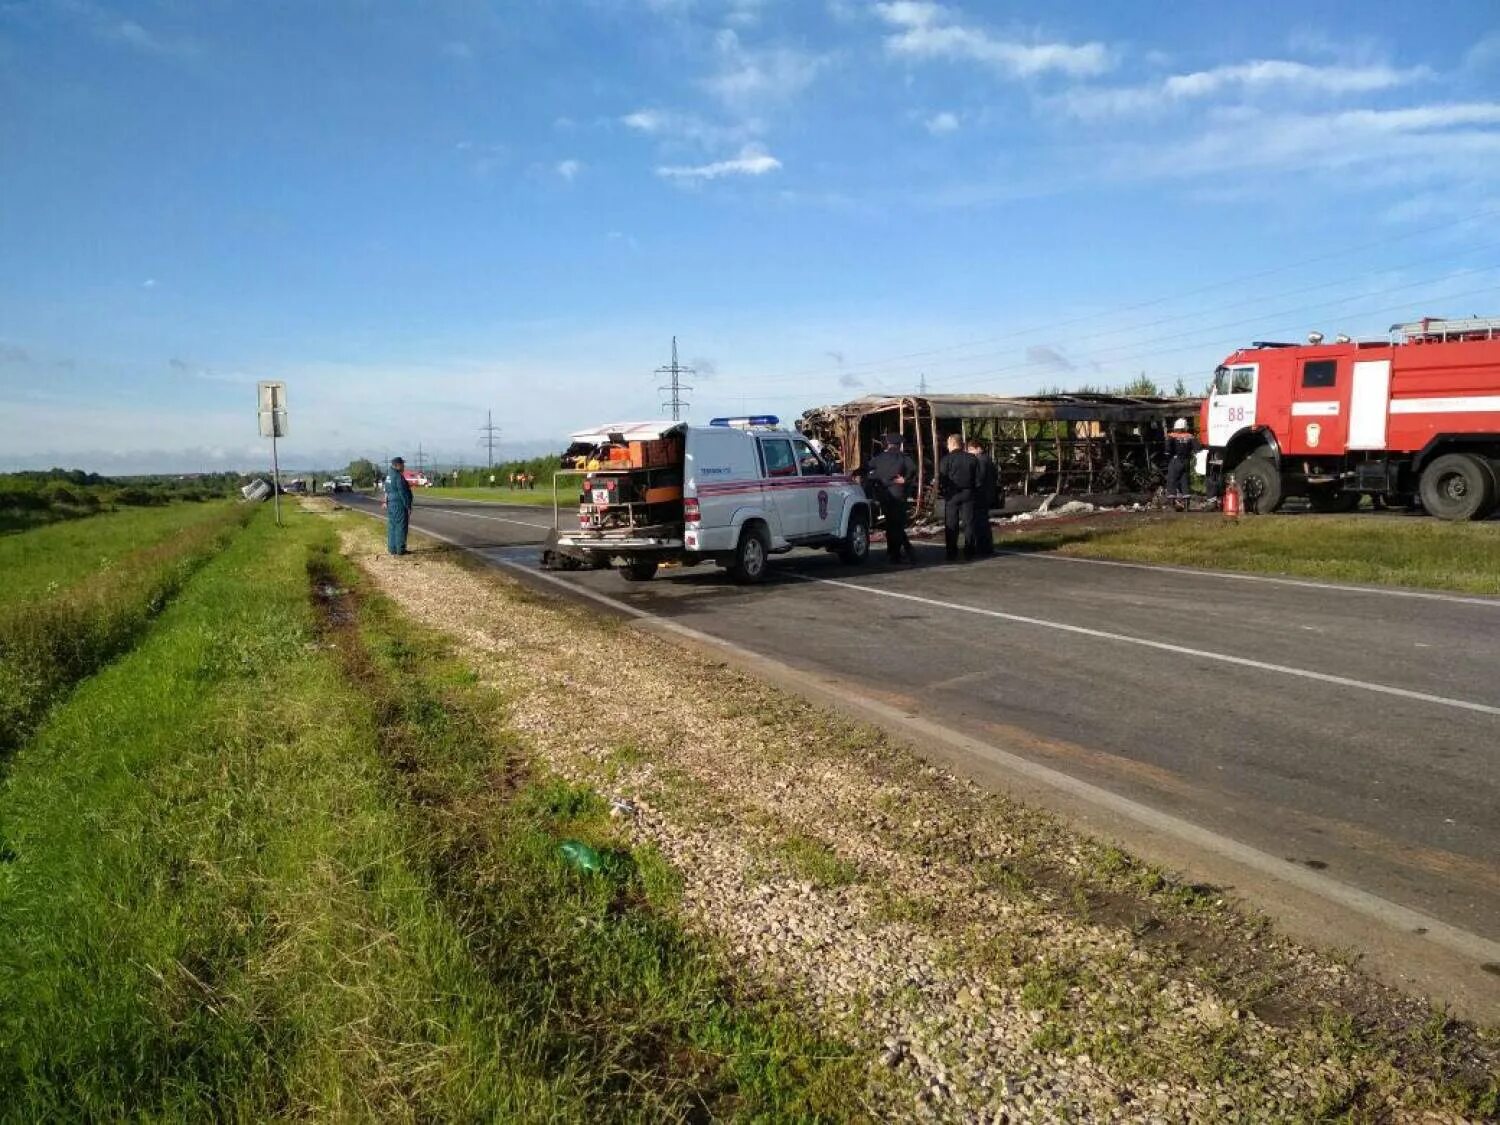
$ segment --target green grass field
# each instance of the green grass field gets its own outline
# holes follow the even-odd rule
[[[1166,515],[1144,521],[1127,516],[1106,516],[1084,525],[1036,529],[1002,537],[1001,546],[1014,549],[1055,550],[1069,555],[1307,577],[1337,581],[1430,588],[1481,594],[1500,594],[1500,522],[1454,523],[1422,517],[1384,517],[1366,513],[1342,516],[1294,515],[1225,519],[1216,515]]]
[[[65,588],[87,575],[106,569],[128,554],[155,545],[201,522],[218,518],[231,502],[220,501],[204,503],[178,503],[162,507],[129,508],[0,536],[0,571],[6,578],[0,585],[0,606],[24,602]]]
[[[357,598],[358,574],[333,552],[333,520],[297,511],[280,532],[263,508],[249,528],[198,573],[132,651],[79,686],[17,755],[0,799],[0,1080],[7,1097],[0,1116],[12,1119],[414,1119],[523,1121],[806,1120],[836,1116],[851,1077],[845,1051],[812,1037],[766,1001],[739,998],[711,954],[679,927],[674,875],[650,849],[631,849],[598,794],[554,779],[503,726],[505,700],[377,597]],[[602,859],[597,873],[572,868],[558,850],[565,838],[587,842]]]
[[[552,506],[553,494],[550,480],[545,485],[539,481],[536,490],[524,490],[505,488],[463,487],[459,488],[435,487],[416,490],[417,504],[425,497],[475,500],[517,504]],[[577,505],[576,479],[568,481],[560,490],[559,495],[564,506]]]
[[[231,540],[253,510],[227,503],[182,508],[175,521],[153,522],[143,513],[121,513],[127,520],[98,517],[105,534],[67,543],[87,525],[59,526],[34,530],[0,541],[16,549],[10,561],[19,587],[29,590],[28,598],[0,603],[0,765],[23,742],[47,708],[75,684],[133,645],[194,572]]]

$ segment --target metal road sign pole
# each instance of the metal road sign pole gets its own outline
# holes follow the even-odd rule
[[[279,503],[280,488],[279,481],[279,464],[277,446],[276,427],[273,418],[272,437],[273,467],[273,504],[275,515],[275,520],[279,529],[282,525]]]
[[[258,400],[258,419],[261,436],[270,436],[272,444],[273,466],[273,505],[277,526],[282,527],[279,499],[280,493],[278,438],[284,435],[287,418],[285,383],[278,381],[260,381],[257,386]]]

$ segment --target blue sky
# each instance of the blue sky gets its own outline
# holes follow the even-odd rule
[[[1141,372],[1200,388],[1216,360],[1240,341],[1323,330],[1376,334],[1406,316],[1500,312],[1500,10],[1492,0],[1421,3],[863,3],[850,0],[582,0],[572,3],[458,3],[0,0],[0,414],[7,424],[0,468],[67,463],[118,471],[260,465],[267,455],[251,416],[256,378],[286,379],[293,418],[286,459],[306,466],[417,448],[474,464],[485,410],[493,409],[507,451],[554,448],[566,431],[605,419],[658,415],[657,378],[674,332],[695,367],[692,416],[766,408],[791,418],[808,405],[912,387],[1026,393],[1043,386],[1121,383]]]

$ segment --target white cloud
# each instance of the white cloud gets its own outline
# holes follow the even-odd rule
[[[1080,118],[1097,118],[1148,113],[1214,96],[1233,93],[1248,97],[1274,92],[1335,96],[1377,92],[1420,81],[1431,76],[1426,68],[1397,69],[1383,64],[1356,66],[1335,65],[1317,66],[1292,60],[1266,59],[1226,65],[1205,70],[1170,76],[1155,83],[1125,87],[1081,87],[1065,92],[1058,100],[1065,110]]]
[[[754,118],[728,125],[708,122],[695,115],[675,111],[652,108],[645,108],[620,117],[621,123],[631,130],[667,141],[681,141],[707,149],[744,144],[762,131],[761,123]]]
[[[1054,72],[1080,77],[1100,74],[1110,69],[1114,62],[1103,43],[1023,43],[997,38],[985,30],[953,21],[953,14],[942,5],[921,0],[895,0],[874,5],[877,13],[895,31],[885,39],[887,52],[897,56],[922,60],[944,59],[972,61],[987,65],[1018,79]]]
[[[580,160],[570,158],[558,162],[555,167],[556,173],[566,181],[572,182],[584,168],[584,164]]]
[[[924,125],[927,130],[934,135],[943,135],[957,131],[960,126],[959,118],[952,112],[942,111],[926,119]]]
[[[829,61],[826,57],[783,46],[760,48],[745,47],[734,29],[724,28],[715,37],[717,69],[703,84],[708,91],[728,105],[742,110],[759,104],[791,100],[805,90]]]
[[[142,282],[141,287],[147,289],[151,289],[157,287],[157,281],[153,278],[147,278]]]
[[[1179,144],[1139,146],[1117,158],[1118,170],[1161,175],[1227,174],[1246,170],[1339,169],[1372,164],[1382,173],[1420,179],[1473,170],[1500,157],[1500,102],[1434,104],[1385,110],[1357,109],[1318,114],[1243,112],[1216,118],[1204,132]],[[1391,152],[1403,154],[1400,162],[1392,162]]]
[[[767,152],[762,145],[750,144],[743,147],[735,158],[694,166],[663,166],[656,169],[656,174],[664,178],[686,181],[710,180],[733,175],[759,176],[780,169],[782,163]]]

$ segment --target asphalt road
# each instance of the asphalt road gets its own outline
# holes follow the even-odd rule
[[[834,672],[880,699],[1251,847],[1486,939],[1500,942],[1500,645],[1500,599],[1424,596],[1317,583],[1287,583],[1013,554],[973,564],[941,565],[941,548],[926,547],[931,565],[893,570],[878,562],[848,568],[826,553],[801,551],[779,558],[771,580],[756,588],[734,586],[715,566],[663,571],[653,583],[629,584],[610,571],[562,575],[568,583],[814,673]],[[501,561],[534,566],[551,510],[419,500],[412,525]]]

